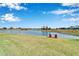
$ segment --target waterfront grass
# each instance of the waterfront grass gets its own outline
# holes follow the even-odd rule
[[[74,39],[76,40],[69,40],[61,39],[57,38],[59,39],[54,38],[50,38],[42,36],[37,36],[25,35],[21,35],[7,34],[0,34],[0,55],[5,56],[77,56],[78,55],[79,57],[79,40]]]
[[[79,30],[71,29],[54,29],[56,30],[50,30],[54,32],[54,31],[57,32],[69,34],[75,35],[79,35]]]
[[[75,35],[79,36],[79,30],[71,29],[53,29],[49,30],[40,30],[42,31],[53,32],[55,32],[67,34]]]

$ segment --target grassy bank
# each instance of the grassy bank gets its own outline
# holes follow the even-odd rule
[[[46,30],[49,32],[55,32],[64,33],[68,34],[77,35],[79,36],[79,30],[75,30],[67,29],[52,29],[50,30]],[[47,31],[45,30],[40,30],[43,31]]]
[[[75,35],[79,35],[79,30],[75,30],[74,28],[74,30],[68,29],[58,29],[54,30],[50,30],[53,31],[63,33],[65,33]]]
[[[15,35],[11,34],[13,35],[7,34],[0,34],[0,55],[8,55],[19,56],[17,55],[22,56],[31,56],[29,55],[34,56],[38,56],[36,55],[41,56],[39,55],[44,56],[58,56],[63,55],[61,56],[67,55],[65,56],[71,55],[69,56],[76,55],[74,56],[78,55],[79,57],[79,40],[67,40],[59,39],[51,38],[40,36],[36,36],[22,35]]]

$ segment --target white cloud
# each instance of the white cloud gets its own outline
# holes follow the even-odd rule
[[[59,10],[51,11],[48,13],[54,14],[58,14],[56,15],[63,14],[68,14],[72,13],[76,11],[76,9],[72,9],[74,10]]]
[[[11,13],[7,13],[9,14],[2,15],[0,19],[0,20],[4,21],[8,21],[13,22],[22,20],[20,18],[16,17]]]
[[[69,6],[74,5],[74,3],[62,3],[62,6]]]
[[[79,18],[67,18],[62,20],[67,21],[71,21],[76,22],[74,21],[79,21]]]
[[[75,13],[77,14],[73,13],[79,11],[79,8],[71,9],[72,8],[68,9],[64,9],[66,10],[61,9],[50,11],[49,10],[48,14],[52,14],[61,15],[61,13],[63,17],[68,15],[73,16],[79,16],[77,13]],[[62,3],[62,6],[66,6],[75,7],[79,7],[79,3]]]
[[[75,7],[79,7],[79,3],[62,3],[62,6],[66,6]]]
[[[23,9],[25,10],[28,9],[22,6],[18,3],[0,3],[0,7],[8,7],[11,11],[13,9],[18,10],[20,10]]]

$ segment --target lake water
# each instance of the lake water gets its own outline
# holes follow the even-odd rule
[[[29,35],[42,36],[47,36],[49,34],[53,34],[51,35],[57,34],[58,35],[58,39],[59,38],[72,39],[79,39],[79,36],[77,36],[66,34],[54,32],[45,32],[34,30],[0,30],[0,34],[1,33],[14,34],[20,34],[24,35],[28,34]]]

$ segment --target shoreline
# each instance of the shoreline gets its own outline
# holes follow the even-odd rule
[[[62,32],[62,29],[61,31],[55,30],[38,30],[40,31],[49,32],[53,32],[65,34],[76,36],[79,36],[79,34],[68,32],[70,33],[66,32]],[[64,31],[65,31],[65,30],[64,29]]]

